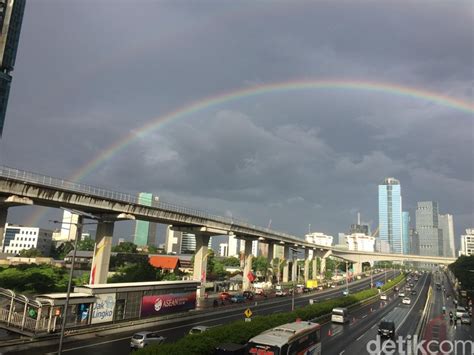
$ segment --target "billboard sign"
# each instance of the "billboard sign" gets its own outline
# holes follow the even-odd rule
[[[141,317],[156,316],[178,312],[187,311],[195,308],[196,302],[196,292],[164,294],[162,295],[144,296],[142,297]]]
[[[92,324],[107,322],[112,322],[113,320],[114,311],[116,299],[116,293],[110,293],[108,294],[96,294],[96,301],[93,306],[93,309],[91,321]]]

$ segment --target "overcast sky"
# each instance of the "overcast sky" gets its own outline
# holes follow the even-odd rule
[[[297,1],[89,1],[29,0],[26,6],[3,137],[0,143],[1,164],[67,179],[109,146],[158,117],[208,97],[256,85],[301,80],[331,79],[380,82],[429,91],[473,104],[473,1],[450,1]],[[401,180],[403,209],[410,211],[413,225],[416,201],[438,200],[441,212],[454,214],[456,236],[474,224],[474,130],[472,113],[421,99],[379,92],[327,88],[318,90],[296,90],[252,96],[208,107],[150,131],[82,178],[81,182],[125,192],[150,191],[169,201],[230,215],[263,225],[302,236],[308,229],[333,234],[347,232],[358,211],[374,230],[378,223],[377,185],[390,175]],[[27,223],[37,208],[10,208],[8,222]],[[47,219],[59,213],[50,209],[39,221],[40,226],[52,228]],[[130,234],[127,224],[115,230],[122,235]]]

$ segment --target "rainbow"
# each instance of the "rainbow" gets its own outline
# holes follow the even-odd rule
[[[466,101],[438,93],[411,87],[390,83],[348,80],[300,80],[257,85],[239,89],[204,98],[190,103],[164,115],[153,119],[141,127],[132,131],[127,135],[111,144],[103,150],[94,158],[79,168],[68,180],[79,181],[105,161],[113,156],[136,140],[161,127],[166,123],[184,118],[202,110],[245,98],[275,93],[308,90],[346,90],[363,91],[387,94],[423,100],[471,114],[474,113],[474,104]],[[31,225],[35,225],[41,216],[37,215],[31,219]]]

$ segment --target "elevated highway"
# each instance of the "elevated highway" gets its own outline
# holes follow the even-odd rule
[[[196,252],[194,264],[194,279],[205,281],[207,246],[211,235],[233,235],[237,238],[245,240],[245,260],[244,275],[250,273],[252,261],[251,243],[254,239],[269,245],[268,259],[273,259],[275,245],[283,245],[285,259],[290,261],[290,249],[294,248],[302,250],[306,261],[305,278],[309,278],[309,251],[313,250],[313,255],[324,259],[330,255],[352,262],[357,273],[362,270],[362,262],[384,260],[400,260],[447,264],[454,262],[454,258],[433,257],[361,252],[338,249],[306,242],[303,237],[289,234],[254,225],[246,222],[160,201],[152,201],[146,204],[136,196],[126,193],[108,190],[26,171],[0,166],[0,243],[2,236],[9,206],[35,205],[76,210],[95,216],[98,220],[95,254],[93,262],[91,283],[106,283],[111,249],[114,223],[123,219],[134,219],[171,225],[173,229],[196,234]],[[283,281],[289,281],[289,262],[283,269]],[[313,277],[317,274],[315,258],[313,258]],[[292,263],[292,276],[296,276],[296,263]],[[249,288],[250,282],[244,277],[244,287]],[[324,263],[322,263],[319,273],[324,272]]]

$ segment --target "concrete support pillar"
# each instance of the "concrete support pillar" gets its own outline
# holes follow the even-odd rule
[[[316,280],[318,278],[317,265],[317,258],[315,254],[313,254],[312,267],[312,279]]]
[[[271,283],[273,275],[272,269],[273,271],[273,267],[274,249],[274,244],[272,243],[268,243],[267,254],[267,259],[270,265],[270,267],[267,271],[266,276],[266,281]]]
[[[297,259],[293,257],[292,265],[292,269],[291,280],[293,282],[297,282],[297,269],[298,263]]]
[[[324,258],[321,258],[320,265],[320,274],[323,279],[324,277],[324,276],[326,269],[326,258],[322,257]]]
[[[289,246],[284,245],[284,256],[285,264],[283,268],[283,282],[288,282],[289,280],[289,262],[290,264],[289,255],[289,251],[290,253]]]
[[[307,249],[305,249],[304,255],[305,259],[304,266],[304,279],[305,285],[308,280],[309,280],[309,276],[310,262],[311,261],[309,258],[309,250]]]
[[[250,240],[246,240],[245,243],[245,257],[244,255],[245,261],[243,275],[243,291],[250,290],[252,285],[248,277],[249,274],[252,270],[252,263],[253,259],[252,250],[252,241]]]
[[[353,273],[354,275],[358,275],[362,273],[362,263],[358,262],[357,263],[353,263]]]
[[[91,274],[90,279],[90,284],[100,284],[107,283],[107,274],[108,276],[110,257],[111,253],[114,224],[113,222],[108,222],[100,221],[97,226],[94,255],[93,258]]]
[[[195,234],[196,242],[196,251],[194,257],[193,276],[193,280],[200,281],[202,286],[204,286],[206,279],[207,268],[208,246],[210,236],[203,234]],[[204,287],[200,287],[197,291],[197,297],[201,297],[204,296],[205,291]]]
[[[3,244],[5,228],[5,225],[7,220],[8,208],[6,207],[0,207],[0,246],[4,245]],[[2,250],[0,250],[0,251],[4,251]]]

